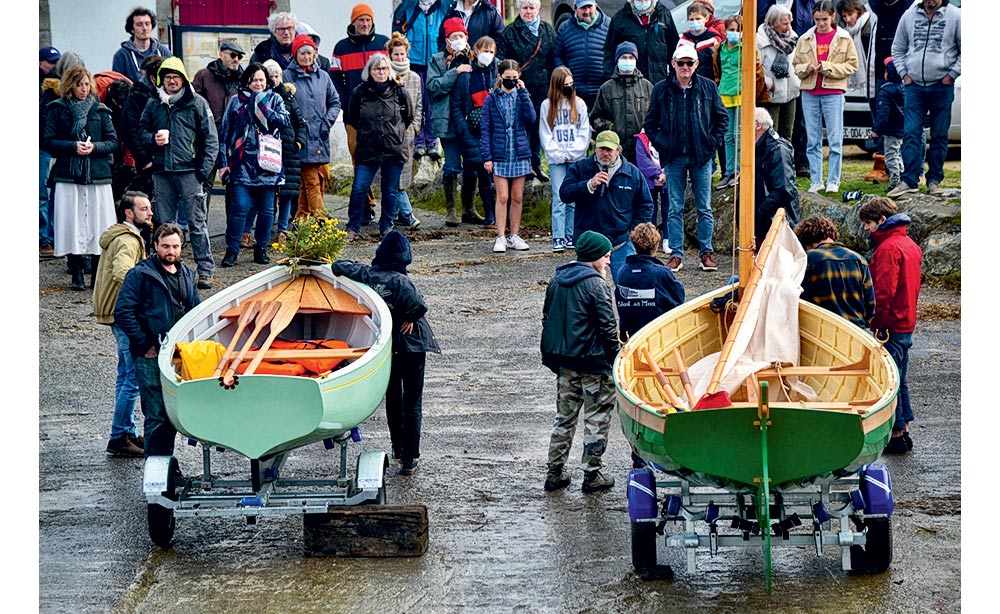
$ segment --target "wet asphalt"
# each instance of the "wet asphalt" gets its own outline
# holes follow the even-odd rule
[[[892,475],[896,505],[893,521],[894,559],[888,573],[857,577],[841,571],[839,551],[829,548],[818,558],[812,548],[774,549],[774,593],[767,596],[760,549],[722,549],[716,558],[699,549],[696,574],[687,573],[683,552],[659,547],[659,562],[673,566],[676,580],[644,582],[632,571],[625,483],[631,459],[615,416],[604,467],[618,482],[608,493],[583,495],[579,440],[571,451],[572,486],[557,493],[544,493],[545,457],[555,405],[555,376],[540,363],[539,340],[544,289],[555,267],[573,256],[552,254],[548,237],[527,237],[531,250],[493,255],[491,235],[479,228],[444,229],[442,216],[420,211],[423,227],[411,233],[415,261],[409,272],[430,306],[428,317],[443,351],[427,358],[421,464],[416,475],[404,478],[391,466],[388,478],[389,503],[425,503],[430,513],[430,548],[423,557],[391,559],[308,558],[304,556],[301,518],[263,518],[253,527],[238,519],[178,518],[174,547],[166,552],[152,545],[147,534],[140,460],[111,458],[104,453],[111,420],[116,359],[112,334],[93,320],[90,292],[71,292],[64,259],[39,263],[39,278],[39,596],[41,612],[632,612],[954,612],[961,611],[960,320],[921,320],[914,336],[909,378],[916,421],[912,426],[914,449],[905,456],[883,458]],[[286,477],[330,477],[337,469],[338,456],[317,444],[294,450],[285,466]],[[733,262],[719,245],[719,273],[705,273],[690,265],[678,274],[690,298],[724,284]],[[362,426],[364,440],[351,451],[390,449],[382,408]],[[240,480],[247,476],[247,459],[231,452],[213,456],[214,471]],[[238,267],[217,270],[216,289],[261,270],[245,251]],[[176,455],[186,475],[201,473],[201,450],[178,438]],[[223,253],[221,198],[215,196],[209,219],[216,262]],[[959,295],[929,287],[921,295],[921,307],[960,304]],[[368,262],[377,242],[370,240],[349,245],[344,256]],[[328,197],[328,206],[346,219],[346,199]]]

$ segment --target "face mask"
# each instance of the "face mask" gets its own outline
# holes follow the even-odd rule
[[[449,45],[452,50],[456,52],[460,52],[464,50],[466,46],[466,39],[459,39],[457,40],[450,40]]]
[[[628,74],[634,72],[636,67],[636,60],[634,59],[621,58],[618,61],[617,65],[619,72]]]
[[[477,56],[478,61],[483,67],[488,66],[492,63],[495,56],[494,52],[480,52]]]
[[[688,21],[689,29],[690,31],[696,34],[700,34],[704,29],[704,19],[696,19]]]
[[[562,88],[562,92],[564,96],[568,97],[572,95],[575,89],[575,85],[564,85]]]
[[[653,3],[652,0],[635,0],[633,4],[634,7],[637,11],[644,12],[650,9]]]
[[[741,39],[741,32],[727,31],[727,43],[734,45],[739,43]]]
[[[511,79],[505,78],[501,81],[503,87],[508,90],[512,90],[516,88],[517,84],[517,79]]]

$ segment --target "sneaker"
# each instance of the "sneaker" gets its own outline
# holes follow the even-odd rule
[[[143,448],[137,446],[125,436],[109,441],[106,448],[106,452],[111,455],[117,457],[140,457],[144,456]]]
[[[894,198],[911,193],[915,193],[919,190],[915,187],[912,187],[904,181],[900,181],[896,186],[885,195],[890,198]]]
[[[417,470],[418,464],[418,460],[414,459],[402,458],[400,465],[399,475],[409,476],[414,474]]]
[[[582,486],[582,492],[588,493],[607,490],[613,487],[615,482],[613,477],[604,475],[600,470],[586,472]]]
[[[683,268],[682,259],[673,255],[667,262],[667,266],[672,271],[676,273]]]
[[[668,239],[664,238],[661,243],[661,252],[665,254],[669,254],[670,252]]]
[[[713,272],[718,270],[717,264],[714,258],[714,253],[707,253],[702,255],[701,256],[701,267],[703,271]]]
[[[493,250],[494,253],[505,253],[507,248],[507,240],[503,237],[497,237],[494,243]]]
[[[812,183],[808,190],[809,193],[818,193],[823,190],[824,187],[822,183]]]
[[[507,247],[514,250],[520,251],[529,250],[529,245],[522,239],[516,234],[512,234],[507,239]]]
[[[397,227],[409,227],[410,225],[409,216],[401,213],[393,220],[393,225]]]
[[[909,449],[907,446],[904,436],[890,437],[889,443],[885,447],[882,454],[891,455],[898,455],[905,454]]]
[[[571,476],[563,469],[563,465],[554,465],[549,468],[544,484],[544,490],[549,492],[561,489],[567,487],[571,482]]]
[[[568,249],[575,250],[575,246],[571,237],[567,237],[564,241],[564,245],[566,249]]]
[[[828,182],[826,186],[826,193],[834,193],[839,192],[839,184],[832,182]]]
[[[735,175],[726,175],[715,185],[715,190],[723,190],[732,187],[736,185],[736,180]]]
[[[197,287],[199,289],[211,289],[213,286],[213,280],[212,276],[203,275],[198,278]]]
[[[927,185],[927,194],[933,196],[943,196],[944,191],[940,184],[935,182],[932,182]]]
[[[565,251],[565,240],[561,238],[553,238],[552,251],[554,253],[561,253]]]

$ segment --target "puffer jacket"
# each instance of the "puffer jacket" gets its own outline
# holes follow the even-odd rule
[[[618,45],[625,41],[632,41],[638,49],[637,68],[654,84],[667,77],[670,72],[670,60],[680,39],[669,10],[663,5],[657,2],[650,16],[649,24],[644,26],[634,12],[630,4],[626,4],[612,17],[604,48],[603,71],[605,78],[611,78],[615,71],[615,52]]]
[[[369,35],[356,35],[353,25],[347,25],[347,37],[337,42],[334,48],[330,68],[330,74],[340,99],[342,108],[347,110],[350,106],[351,95],[362,82],[362,72],[368,60],[373,56],[379,54],[387,56],[386,45],[388,38],[384,35],[374,33],[374,23],[373,30]],[[344,120],[347,125],[356,126],[352,124],[349,117],[345,116]]]
[[[559,28],[553,52],[555,66],[565,66],[571,71],[578,94],[587,100],[592,100],[596,97],[601,86],[605,81],[603,71],[603,50],[612,19],[598,9],[597,22],[586,29],[579,24],[575,17],[571,17]]]
[[[723,144],[729,118],[714,82],[695,74],[692,78],[692,84],[685,93],[674,77],[659,82],[653,89],[649,106],[644,122],[644,129],[659,153],[661,162],[665,165],[682,155],[682,137],[686,132],[681,125],[689,123],[693,142],[688,143],[689,155],[698,166],[710,161],[719,147]],[[693,96],[690,116],[684,117],[685,99],[688,95]]]
[[[621,165],[601,192],[591,193],[586,185],[601,170],[595,154],[571,164],[559,191],[560,199],[566,203],[575,203],[574,220],[574,240],[588,230],[599,232],[607,237],[615,247],[621,246],[628,240],[630,232],[639,224],[653,220],[654,210],[652,198],[643,176],[637,167],[621,157]]]
[[[459,65],[471,63],[466,52],[451,56],[444,52],[439,52],[433,56],[426,77],[425,85],[430,99],[431,108],[430,113],[430,128],[433,135],[439,138],[455,138],[456,134],[450,120],[451,110],[451,97],[459,75],[456,69]]]
[[[174,315],[173,302],[167,285],[162,276],[166,274],[158,263],[155,253],[139,263],[127,273],[118,296],[114,311],[114,322],[128,335],[130,351],[133,357],[140,357],[153,347],[159,348],[160,341],[178,320]],[[194,271],[178,261],[176,266],[181,279],[182,295],[178,298],[183,307],[183,312],[187,313],[201,302],[195,283]]]
[[[871,240],[876,246],[870,261],[870,269],[875,291],[875,315],[869,324],[872,330],[888,330],[894,333],[910,333],[914,331],[917,315],[917,308],[921,279],[922,250],[908,235],[906,226],[912,221],[906,213],[897,213],[884,221],[875,232],[871,233]]]
[[[842,28],[836,28],[836,32],[831,42],[828,59],[821,64],[821,70],[824,74],[822,84],[825,89],[834,89],[846,92],[849,77],[859,69],[859,61],[854,41],[848,32]],[[818,73],[807,74],[807,67],[818,63],[815,26],[799,37],[793,57],[793,67],[796,74],[801,80],[800,91],[810,91],[817,87]]]
[[[94,284],[93,303],[97,323],[109,325],[114,323],[114,309],[118,294],[127,273],[146,257],[144,240],[134,227],[121,223],[113,225],[103,232],[99,240],[101,251],[101,257],[98,263],[98,269]]]
[[[428,9],[426,13],[422,11],[417,0],[403,0],[394,12],[392,32],[399,32],[405,36],[410,44],[408,58],[414,68],[426,69],[430,62],[432,57],[438,50],[436,40],[441,25],[449,8],[448,4],[443,0],[436,0]]]
[[[560,368],[591,374],[610,374],[611,367],[619,349],[616,321],[611,293],[608,283],[592,266],[581,262],[571,262],[557,268],[554,276],[547,287],[542,316],[542,332],[540,346],[543,364],[558,375]]]
[[[279,195],[297,197],[299,193],[301,182],[301,166],[300,157],[302,149],[308,140],[308,127],[301,113],[295,94],[296,88],[292,83],[283,83],[274,90],[281,97],[289,116],[289,125],[281,127],[282,155],[282,162],[285,182],[279,186]]]
[[[463,162],[474,164],[482,164],[479,140],[482,131],[471,129],[467,121],[468,116],[474,108],[482,108],[486,98],[495,84],[497,75],[497,63],[495,59],[490,65],[484,68],[474,61],[472,72],[459,75],[450,100],[451,118],[451,124],[456,136],[461,142]]]
[[[308,128],[307,141],[299,156],[301,164],[328,164],[330,160],[330,131],[341,111],[340,99],[329,75],[325,72],[312,68],[307,71],[294,62],[283,72],[282,80],[295,86],[296,90],[295,95],[304,120]]]
[[[446,50],[446,41],[443,28],[443,22],[450,18],[455,17],[463,18],[468,34],[468,40],[470,47],[483,36],[488,36],[497,41],[505,28],[504,20],[492,0],[481,0],[473,9],[472,13],[466,21],[455,7],[464,0],[454,0],[450,5],[438,30],[437,43],[437,51],[441,52]]]
[[[516,60],[520,64],[521,79],[524,83],[537,111],[541,103],[547,96],[550,75],[554,66],[553,50],[555,45],[556,33],[552,26],[543,20],[539,20],[538,35],[533,35],[525,22],[518,16],[502,33],[497,41],[497,60],[508,59]]]
[[[775,77],[772,67],[779,52],[765,32],[764,25],[760,25],[757,31],[756,41],[764,74],[765,85],[770,94],[770,103],[775,104],[783,104],[797,98],[799,94],[800,80],[792,68],[792,64],[794,52],[785,55],[787,61],[788,71],[788,77]]]
[[[635,136],[642,128],[654,87],[650,81],[644,78],[639,70],[630,75],[620,73],[616,67],[614,78],[610,79],[601,87],[593,108],[590,113],[590,120],[595,135],[604,130],[612,130],[619,136],[624,153],[629,160],[634,160]]]
[[[389,79],[387,88],[381,93],[372,88],[374,82],[370,79],[359,84],[352,93],[345,120],[357,129],[357,142],[355,152],[355,163],[360,164],[377,165],[386,162],[403,164],[406,160],[406,153],[404,147],[406,133],[412,124],[414,113],[414,105],[404,87],[393,79]]]
[[[758,245],[762,242],[771,224],[771,220],[779,208],[785,208],[787,222],[793,227],[798,223],[800,215],[798,191],[795,181],[795,171],[791,143],[779,136],[773,129],[769,129],[756,141],[755,148],[756,171],[755,176],[755,234]]]
[[[279,137],[282,128],[290,125],[290,118],[280,95],[272,91],[265,91],[261,93],[266,102],[262,106],[264,118],[257,118],[253,102],[257,94],[248,90],[241,90],[229,100],[223,119],[220,135],[219,168],[229,167],[231,184],[254,187],[279,185],[284,177],[284,156],[282,156],[282,170],[276,173],[263,171],[258,164],[261,133]]]
[[[86,135],[72,134],[73,116],[69,101],[62,98],[48,104],[45,128],[42,139],[42,147],[56,159],[49,174],[48,183],[51,187],[55,183],[96,184],[110,184],[112,180],[112,157],[118,146],[118,140],[112,122],[110,108],[95,100],[89,112],[84,130],[94,146],[93,152],[87,156],[79,156],[76,152],[76,141],[86,140]]]
[[[494,89],[486,98],[483,106],[479,144],[481,158],[484,163],[488,161],[501,162],[506,160],[506,146],[507,128],[497,98],[502,90]],[[529,159],[531,155],[530,143],[527,131],[536,120],[537,116],[526,88],[520,87],[514,90],[513,95],[517,96],[517,112],[510,130],[515,140],[515,159]]]

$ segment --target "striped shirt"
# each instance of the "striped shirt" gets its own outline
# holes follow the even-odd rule
[[[873,285],[867,261],[863,257],[839,243],[825,243],[807,251],[807,268],[802,282],[803,292],[801,298],[840,315],[861,327],[867,329],[869,323],[874,316],[875,304],[875,297]]]

